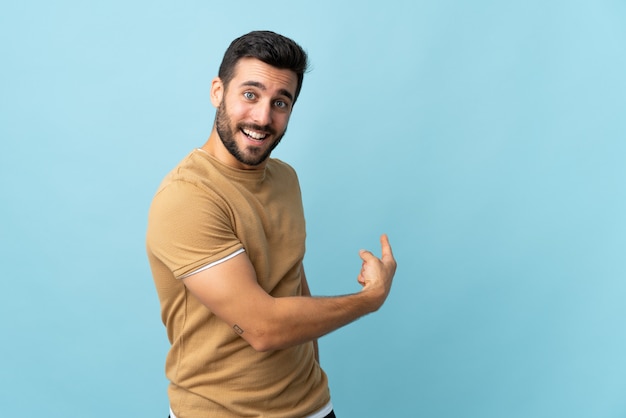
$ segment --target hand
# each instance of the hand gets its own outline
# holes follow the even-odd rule
[[[375,256],[369,251],[362,250],[358,253],[363,261],[361,270],[357,280],[363,287],[362,292],[368,292],[374,299],[375,306],[374,310],[378,309],[385,301],[389,293],[397,264],[393,256],[392,251],[387,235],[383,234],[380,239],[382,250],[382,255],[380,259]]]

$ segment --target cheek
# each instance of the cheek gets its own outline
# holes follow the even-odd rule
[[[244,120],[246,120],[249,111],[248,111],[247,107],[237,103],[228,104],[227,102],[228,114],[232,121],[237,122]]]
[[[278,116],[276,120],[283,128],[284,129],[286,129],[287,126],[290,118],[290,114],[282,114]]]

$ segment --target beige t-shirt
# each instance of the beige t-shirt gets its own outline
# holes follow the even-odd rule
[[[300,189],[295,171],[289,165],[271,158],[263,170],[239,170],[225,165],[201,150],[195,150],[166,176],[155,196],[149,212],[147,235],[147,252],[161,306],[161,312],[171,346],[166,362],[166,374],[170,382],[168,393],[172,410],[178,418],[209,417],[303,417],[322,408],[330,399],[326,375],[316,362],[312,342],[282,350],[259,353],[189,293],[180,278],[244,250],[254,266],[260,286],[274,297],[301,295],[302,264],[305,248],[305,226]]]

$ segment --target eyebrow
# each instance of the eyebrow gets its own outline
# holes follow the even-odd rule
[[[258,88],[261,90],[265,91],[266,89],[265,85],[259,82],[255,81],[246,81],[241,84],[241,86],[249,86]],[[279,89],[279,94],[283,95],[290,99],[292,102],[293,100],[293,96],[288,90],[284,89]]]

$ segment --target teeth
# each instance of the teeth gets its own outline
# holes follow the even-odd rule
[[[264,139],[267,135],[244,129],[243,128],[243,132],[247,135],[254,139],[259,140],[260,140]]]

